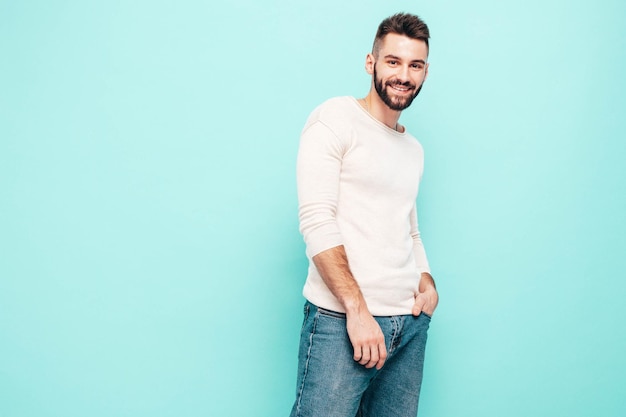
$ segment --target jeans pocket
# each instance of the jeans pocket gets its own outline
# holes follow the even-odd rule
[[[303,311],[303,320],[301,328],[301,332],[303,331],[306,324],[307,320],[309,316],[311,306],[308,302],[304,304]]]

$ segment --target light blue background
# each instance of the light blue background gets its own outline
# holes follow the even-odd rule
[[[396,11],[416,12],[426,20],[432,31],[430,76],[419,98],[401,119],[426,147],[426,169],[419,200],[421,229],[442,298],[430,335],[420,417],[626,416],[626,302],[626,163],[626,3],[620,0],[588,1],[285,1],[65,1],[0,1],[0,417],[197,416],[274,417],[288,414],[294,394],[297,345],[306,262],[298,227],[294,170],[299,132],[310,110],[333,95],[365,96],[370,80],[362,67],[378,22]]]

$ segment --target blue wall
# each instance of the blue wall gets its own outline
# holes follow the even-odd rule
[[[624,416],[626,289],[626,81],[626,3],[620,0],[589,1],[377,1],[259,2],[123,1],[0,1],[0,417],[47,416],[188,416],[269,417],[287,415],[294,395],[296,358],[306,264],[302,240],[298,232],[294,168],[300,129],[312,108],[332,95],[365,96],[370,84],[363,63],[379,20],[399,10],[419,13],[432,31],[430,76],[418,100],[401,118],[426,148],[426,169],[419,201],[421,228],[442,299],[431,330],[420,415],[433,417]]]

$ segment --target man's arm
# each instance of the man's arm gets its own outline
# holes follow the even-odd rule
[[[333,294],[343,306],[346,312],[347,330],[349,337],[354,349],[354,360],[368,368],[375,367],[381,369],[387,357],[384,336],[380,327],[369,311],[364,298],[359,287],[350,270],[344,246],[337,246],[319,253],[312,258],[315,265],[322,278]]]
[[[411,236],[413,240],[413,249],[417,268],[421,273],[418,292],[415,296],[415,300],[412,312],[413,315],[418,316],[423,310],[427,315],[432,316],[437,306],[439,299],[434,280],[430,273],[430,270],[424,247],[419,230],[416,205],[414,205],[411,215]]]
[[[387,356],[382,330],[369,311],[360,289],[350,270],[340,231],[336,223],[336,213],[339,195],[339,185],[343,155],[349,146],[323,123],[316,122],[307,126],[302,133],[298,155],[297,170],[300,228],[307,246],[307,252],[327,287],[343,306],[346,313],[347,332],[354,349],[354,360],[369,368],[376,366],[379,370],[383,365]]]

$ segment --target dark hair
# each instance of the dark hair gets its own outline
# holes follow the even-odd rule
[[[425,22],[416,15],[405,13],[397,13],[383,20],[379,26],[373,44],[372,53],[377,56],[382,41],[387,34],[392,33],[406,36],[413,39],[424,41],[428,48],[430,35],[428,27]]]

